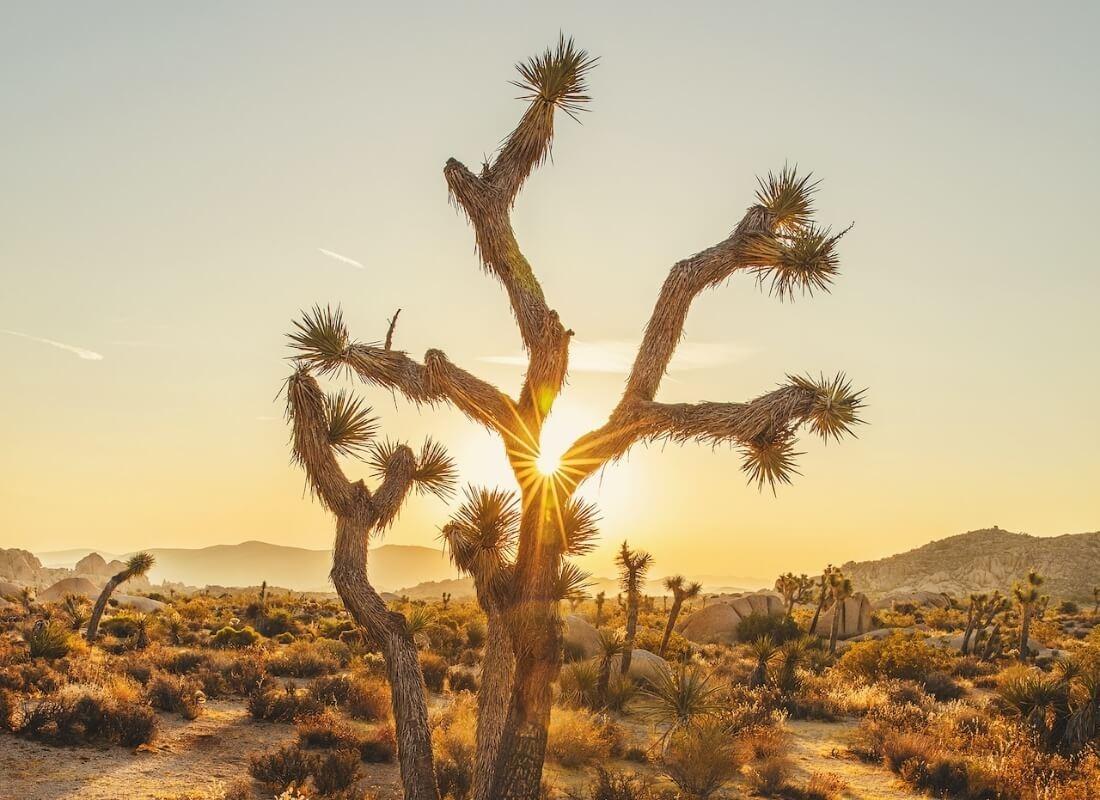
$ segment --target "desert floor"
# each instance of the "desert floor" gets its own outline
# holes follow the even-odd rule
[[[294,741],[295,729],[291,725],[253,721],[240,701],[210,701],[199,718],[189,723],[174,715],[162,715],[160,736],[154,745],[133,751],[109,746],[52,747],[9,736],[0,739],[0,800],[175,800],[185,798],[216,798],[224,785],[248,773],[248,754]],[[855,800],[908,800],[920,797],[901,786],[885,768],[856,760],[846,752],[848,733],[855,728],[855,722],[790,722],[796,777],[804,779],[816,771],[839,774],[851,787],[846,796]],[[363,765],[366,778],[360,785],[382,800],[400,799],[397,765]],[[579,789],[586,780],[584,771],[567,771],[547,765],[547,776],[561,788]],[[623,761],[607,765],[613,769],[638,770],[638,765]],[[721,796],[728,799],[749,796],[735,786]]]

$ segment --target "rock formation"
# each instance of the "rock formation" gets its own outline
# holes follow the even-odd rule
[[[872,629],[871,615],[872,611],[871,603],[863,593],[856,593],[844,601],[842,605],[838,638],[847,639],[867,632]],[[821,615],[814,633],[819,636],[828,637],[831,631],[834,607],[829,607]]]
[[[716,643],[735,643],[737,639],[737,627],[741,620],[753,613],[783,616],[785,610],[782,598],[777,593],[764,591],[734,597],[726,596],[708,599],[706,606],[683,618],[676,624],[676,630],[688,640],[699,644]]]

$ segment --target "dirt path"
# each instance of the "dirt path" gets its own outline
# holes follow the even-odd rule
[[[155,800],[191,792],[197,795],[248,774],[248,757],[251,752],[285,743],[295,738],[294,726],[253,722],[240,701],[209,701],[199,718],[190,723],[175,715],[161,715],[161,732],[151,749],[136,752],[126,748],[110,746],[52,747],[17,737],[4,736],[0,743],[0,800],[117,800],[123,797],[135,800]]]
[[[855,800],[925,800],[925,796],[915,793],[900,782],[883,766],[859,761],[847,751],[848,737],[858,724],[854,721],[829,722],[807,721],[788,721],[787,726],[791,732],[793,749],[791,754],[796,766],[797,782],[804,783],[812,772],[827,772],[836,774],[850,785],[845,797]]]

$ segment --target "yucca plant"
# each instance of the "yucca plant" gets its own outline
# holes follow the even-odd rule
[[[986,606],[990,601],[989,595],[985,593],[971,593],[969,597],[969,601],[967,621],[960,650],[962,655],[967,656],[970,651],[970,641],[977,623],[985,612]]]
[[[39,620],[24,633],[24,638],[31,658],[42,658],[50,660],[61,658],[68,654],[71,648],[70,639],[70,633],[64,626],[54,621]]]
[[[846,600],[852,596],[854,589],[852,581],[837,570],[830,575],[830,595],[833,602],[829,646],[829,655],[835,655],[840,627],[844,617],[846,608]]]
[[[664,729],[656,744],[662,744],[679,729],[700,723],[704,718],[717,713],[722,707],[719,695],[719,688],[699,665],[692,664],[681,664],[675,669],[661,671],[647,682],[640,693],[637,704],[643,717]]]
[[[796,603],[804,603],[810,598],[814,584],[807,574],[796,575],[789,572],[778,576],[774,588],[782,596],[787,615],[791,616]]]
[[[519,393],[514,397],[452,363],[439,349],[428,350],[422,361],[392,348],[392,323],[383,343],[371,344],[352,340],[337,309],[306,315],[292,334],[292,346],[303,367],[321,374],[351,373],[368,384],[398,392],[415,405],[448,404],[501,437],[521,496],[520,532],[508,603],[517,661],[505,730],[493,780],[493,798],[533,800],[539,796],[553,686],[561,668],[560,610],[555,591],[569,543],[561,531],[562,512],[583,482],[640,443],[665,441],[728,444],[739,448],[749,481],[773,490],[796,475],[795,437],[801,428],[828,440],[850,433],[858,422],[863,397],[842,374],[834,378],[787,377],[778,387],[748,402],[663,403],[655,397],[682,335],[690,307],[698,295],[739,273],[756,278],[782,299],[828,287],[838,273],[838,237],[816,223],[813,202],[817,182],[788,168],[763,180],[753,204],[720,242],[672,266],[656,300],[623,392],[602,426],[576,439],[556,466],[547,462],[542,445],[543,430],[566,379],[572,334],[549,302],[530,262],[523,255],[511,223],[511,210],[530,173],[549,156],[558,109],[577,118],[588,103],[587,80],[596,60],[562,36],[556,46],[518,66],[525,108],[521,120],[483,167],[474,172],[452,157],[442,169],[451,199],[468,217],[484,269],[504,286],[529,361]]]
[[[593,601],[596,609],[594,623],[598,628],[602,620],[602,614],[604,605],[606,601],[606,592],[601,589],[595,596]]]
[[[341,322],[337,314],[317,308],[290,338],[299,347],[311,342],[313,358],[303,356],[285,386],[294,460],[304,469],[311,491],[337,519],[331,576],[340,598],[356,623],[383,654],[390,686],[402,780],[406,798],[413,800],[438,800],[421,664],[414,636],[430,622],[426,612],[406,615],[390,610],[370,582],[367,571],[368,543],[392,525],[410,492],[417,491],[447,498],[452,492],[457,470],[444,448],[429,438],[416,454],[405,443],[373,440],[377,426],[369,408],[346,393],[327,396],[309,370],[333,364],[335,348],[340,348]],[[376,488],[369,490],[363,481],[348,480],[336,456],[363,458],[379,481]]]
[[[60,604],[61,610],[64,615],[68,620],[71,630],[77,632],[89,621],[90,617],[88,604],[85,598],[70,593],[65,595]]]
[[[596,689],[599,700],[601,706],[606,705],[611,677],[613,658],[617,656],[623,656],[625,652],[625,643],[623,637],[616,632],[601,630],[599,634],[598,645],[599,647],[597,657],[599,661],[599,668]]]
[[[688,583],[684,577],[680,575],[666,577],[664,582],[666,589],[672,593],[673,599],[664,630],[660,647],[658,653],[661,657],[665,656],[670,638],[678,617],[685,602],[698,596],[702,590],[702,584],[698,582]]]
[[[89,643],[93,643],[96,638],[100,621],[109,599],[117,587],[132,578],[146,574],[153,567],[155,560],[151,553],[141,552],[130,557],[127,562],[125,568],[110,578],[99,595],[92,611],[87,627],[86,638]]]
[[[754,660],[754,667],[749,676],[748,684],[751,689],[765,685],[768,681],[769,668],[779,651],[778,645],[769,634],[750,641],[746,646],[749,656]]]
[[[626,618],[624,642],[624,648],[621,661],[620,672],[624,676],[628,674],[636,635],[641,589],[653,561],[652,555],[643,550],[631,550],[625,540],[616,556],[616,563],[619,568],[621,585],[626,596]]]
[[[773,661],[777,667],[775,671],[775,683],[781,690],[789,692],[797,689],[799,684],[798,669],[810,659],[813,645],[817,640],[804,636],[797,639],[792,639],[780,645]]]
[[[1031,620],[1037,604],[1041,601],[1042,596],[1039,590],[1045,580],[1033,569],[1028,572],[1024,581],[1016,584],[1013,589],[1013,594],[1020,608],[1021,619],[1018,660],[1026,661],[1029,651],[1028,646]]]
[[[818,596],[815,612],[813,616],[807,632],[812,635],[816,634],[819,618],[829,598],[830,584],[830,578],[832,574],[836,569],[830,564],[826,566],[817,582]]]

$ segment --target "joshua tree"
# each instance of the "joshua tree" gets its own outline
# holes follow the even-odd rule
[[[1007,612],[1010,608],[1010,603],[1008,598],[1004,597],[999,590],[995,590],[990,597],[986,605],[986,615],[981,627],[988,627],[993,624],[994,618],[999,614]]]
[[[441,603],[443,610],[447,610],[450,601],[452,596],[450,592],[443,592],[442,595]]]
[[[599,668],[597,682],[597,695],[601,704],[606,706],[611,675],[612,661],[616,655],[624,655],[625,643],[621,635],[616,632],[601,630],[599,634]]]
[[[789,572],[778,577],[775,584],[775,589],[783,598],[787,615],[791,616],[795,604],[805,602],[810,598],[814,583],[806,574],[797,575]]]
[[[1021,622],[1018,659],[1025,662],[1028,654],[1028,646],[1030,623],[1035,607],[1041,601],[1040,588],[1045,580],[1033,569],[1028,572],[1024,582],[1018,582],[1013,589],[1013,593],[1021,611]]]
[[[26,613],[30,613],[34,600],[34,594],[29,587],[22,587],[20,591],[19,600]]]
[[[450,362],[440,350],[428,350],[422,362],[384,346],[352,341],[337,314],[315,312],[303,321],[296,343],[304,363],[326,374],[349,370],[367,383],[399,392],[414,404],[449,404],[499,435],[522,494],[520,532],[507,616],[516,659],[515,679],[492,794],[494,798],[531,800],[539,794],[553,686],[561,667],[561,626],[555,591],[565,550],[563,537],[554,534],[561,512],[582,482],[641,442],[686,441],[736,445],[743,454],[742,467],[758,486],[788,483],[795,472],[795,435],[804,426],[826,439],[842,437],[858,420],[861,396],[842,375],[830,380],[792,377],[776,389],[748,402],[662,403],[655,396],[682,334],[689,309],[697,295],[740,272],[755,277],[781,298],[828,287],[838,270],[837,236],[813,222],[812,196],[818,184],[788,168],[762,181],[755,201],[722,241],[673,265],[657,299],[623,392],[604,425],[578,438],[555,467],[539,457],[544,424],[566,379],[571,334],[549,303],[530,263],[521,251],[511,225],[511,210],[527,178],[550,154],[556,109],[575,117],[587,102],[586,79],[596,60],[563,38],[556,47],[519,65],[519,85],[528,106],[515,130],[505,138],[495,155],[475,173],[454,158],[446,161],[444,175],[451,197],[471,223],[482,264],[504,287],[529,361],[522,387],[515,398]]]
[[[830,593],[832,600],[832,615],[829,645],[829,651],[831,655],[835,654],[840,626],[845,613],[846,601],[853,593],[853,585],[851,580],[845,577],[838,571],[834,571],[830,578]]]
[[[61,604],[61,609],[64,614],[68,618],[72,631],[77,632],[88,621],[89,617],[87,604],[84,598],[70,593],[65,595]]]
[[[755,661],[755,666],[749,677],[749,688],[755,688],[765,685],[768,678],[768,669],[778,652],[778,647],[771,635],[766,635],[750,642],[747,646],[750,655]]]
[[[603,607],[606,601],[606,592],[601,590],[595,595],[594,602],[596,607],[595,620],[595,624],[597,627],[601,624]]]
[[[658,655],[664,657],[670,637],[684,602],[697,596],[701,593],[702,585],[698,582],[687,583],[682,575],[676,575],[665,578],[664,585],[673,594],[673,600],[664,631]]]
[[[407,800],[438,800],[422,672],[414,638],[403,615],[389,609],[367,578],[367,553],[370,536],[380,534],[393,522],[411,489],[449,497],[455,480],[455,467],[443,448],[428,439],[417,456],[407,445],[390,442],[375,443],[376,421],[358,399],[344,392],[326,396],[306,366],[301,365],[286,382],[287,410],[292,426],[293,457],[304,469],[312,492],[337,519],[331,579],[348,612],[383,654],[390,684],[402,780]],[[337,459],[337,455],[367,458],[380,483],[372,492],[362,481],[350,482]]]
[[[1093,615],[1100,615],[1100,586],[1098,586],[1093,589],[1094,604],[1094,608]]]
[[[142,552],[129,557],[125,568],[110,578],[99,595],[93,608],[87,627],[86,638],[89,643],[95,642],[100,621],[109,599],[112,594],[118,586],[132,578],[146,574],[154,564],[154,558],[150,553]]]
[[[640,550],[632,551],[625,540],[615,558],[620,570],[620,582],[626,596],[626,616],[624,646],[620,669],[622,675],[628,675],[636,634],[641,588],[653,560],[650,553]]]
[[[970,641],[976,624],[981,618],[985,611],[986,606],[990,601],[989,595],[983,593],[971,593],[969,599],[970,601],[968,611],[967,621],[960,650],[962,655],[968,655],[970,648]]]
[[[514,659],[504,615],[507,605],[521,516],[519,501],[514,492],[468,487],[464,503],[441,533],[453,562],[461,571],[474,577],[477,599],[487,618],[487,637],[478,702],[473,798],[477,800],[487,800],[490,796],[492,774],[507,713],[513,679]],[[597,514],[594,506],[572,499],[565,512],[563,526],[571,542],[570,551],[579,554],[589,551],[596,535]],[[574,593],[575,586],[563,588],[564,595]]]
[[[839,571],[829,563],[824,570],[817,585],[819,590],[816,609],[809,627],[808,633],[815,634],[820,616],[829,597],[830,589],[830,580],[833,573]]]
[[[778,664],[777,676],[775,682],[782,691],[792,691],[798,687],[798,677],[797,670],[807,659],[812,641],[817,641],[810,637],[805,636],[789,640],[781,645],[778,649],[775,660]]]

